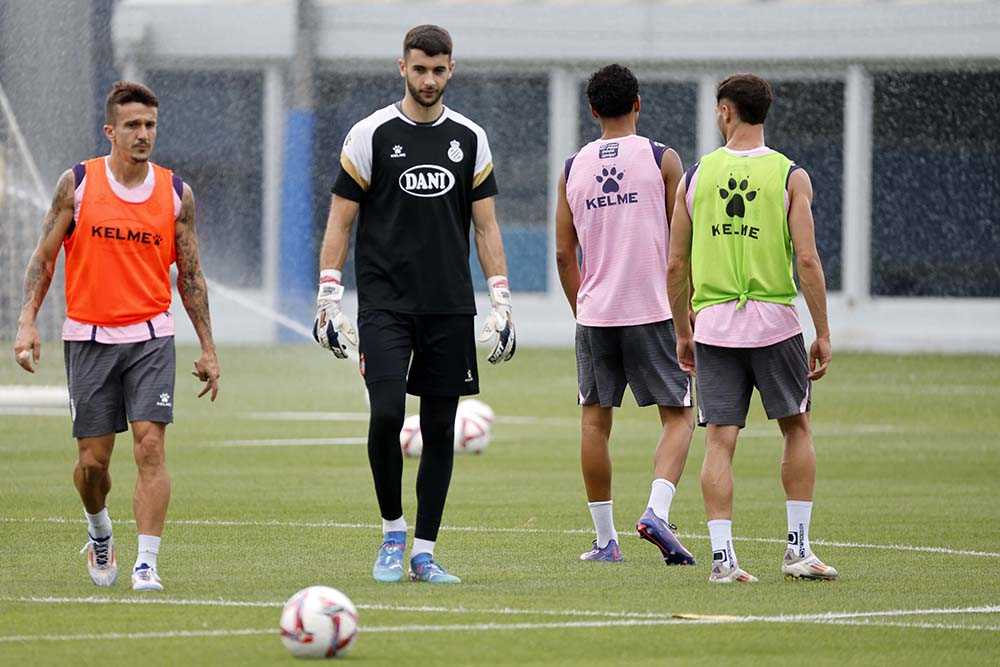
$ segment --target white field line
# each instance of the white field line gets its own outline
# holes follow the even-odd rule
[[[994,606],[939,609],[891,610],[868,612],[841,612],[821,614],[786,616],[721,616],[715,615],[667,616],[660,618],[639,618],[608,620],[580,621],[425,625],[375,626],[362,628],[362,634],[418,632],[455,632],[511,630],[581,629],[678,625],[705,625],[759,623],[808,623],[930,629],[1000,631],[1000,626],[969,625],[936,623],[874,622],[869,619],[908,616],[955,614],[985,614],[1000,613],[1000,606]],[[127,639],[181,638],[262,635],[277,634],[276,628],[254,629],[180,631],[62,635],[22,635],[0,636],[0,643],[42,641],[85,641]],[[21,598],[25,601],[46,601],[60,604],[72,598]],[[474,614],[491,614],[496,610],[477,610],[458,608],[453,613]],[[96,601],[100,598],[80,598],[84,600]],[[220,600],[202,602],[224,603]],[[281,603],[274,603],[267,606],[276,606]],[[122,599],[115,602],[126,602]]]
[[[231,440],[207,443],[203,446],[215,448],[248,447],[290,446],[334,446],[359,445],[367,443],[367,437],[340,437],[336,438],[307,438],[285,439],[253,439]]]
[[[0,416],[31,416],[60,417],[64,418],[70,415],[68,406],[61,408],[44,407],[16,406],[12,407],[2,406],[0,409]]]
[[[294,421],[367,422],[369,417],[368,412],[321,412],[299,411],[278,411],[276,412],[252,412],[241,415],[250,419],[266,421]],[[863,435],[876,435],[907,432],[906,428],[885,424],[858,424],[843,426],[818,426],[814,428],[814,435],[821,437],[829,437]],[[498,424],[533,426],[574,427],[579,426],[579,419],[563,418],[552,418],[533,416],[497,415],[494,422]],[[741,432],[740,438],[781,438],[777,426],[773,428],[756,428],[746,429]]]
[[[297,528],[359,529],[364,530],[381,529],[381,524],[322,521],[232,520],[208,519],[168,519],[168,524],[180,526]],[[991,558],[1000,558],[1000,552],[982,551],[933,546],[864,543],[811,539],[811,544],[839,548],[904,551],[910,552]],[[446,526],[440,528],[447,532],[458,532],[492,534],[564,534],[568,535],[593,534],[593,529],[588,528],[566,529],[472,526]],[[81,520],[61,517],[27,518],[0,516],[0,523],[27,523],[82,524]],[[785,539],[756,537],[735,537],[736,542],[754,542],[776,544],[786,544]],[[677,533],[680,538],[688,539],[707,540],[709,536],[698,533]],[[619,534],[635,537],[632,526],[619,527]],[[115,520],[120,523],[135,524],[134,520]]]

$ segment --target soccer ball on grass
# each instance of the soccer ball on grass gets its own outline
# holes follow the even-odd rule
[[[337,589],[323,586],[312,586],[299,591],[288,600],[283,609],[280,621],[281,641],[293,656],[301,658],[331,658],[343,656],[355,641],[358,628],[358,618],[356,608],[348,597]]]

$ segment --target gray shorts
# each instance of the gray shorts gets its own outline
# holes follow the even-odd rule
[[[105,344],[89,341],[64,341],[64,349],[74,438],[91,437],[126,431],[129,422],[142,421],[169,423],[173,422],[173,408],[175,373],[175,352],[173,336],[168,336],[135,343],[117,344]]]
[[[680,369],[676,356],[676,342],[672,319],[659,322],[632,326],[600,327],[576,325],[576,351],[580,405],[599,405],[603,407],[620,407],[626,385],[630,387],[639,406],[655,405],[673,407],[688,407],[692,406],[690,377]]]
[[[808,412],[811,407],[811,384],[808,378],[808,363],[802,335],[798,335],[769,346],[756,348],[729,348],[695,343],[695,359],[697,376],[698,422],[700,426],[713,425],[734,425],[744,428],[753,388],[757,388],[768,419],[778,419]]]

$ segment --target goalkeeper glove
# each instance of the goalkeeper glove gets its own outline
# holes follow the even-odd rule
[[[479,342],[493,344],[493,349],[488,358],[489,363],[496,364],[509,360],[514,356],[516,349],[516,341],[515,330],[511,315],[510,292],[507,277],[498,275],[488,278],[488,285],[490,290],[491,312],[479,337]]]
[[[358,340],[356,332],[345,314],[341,311],[341,302],[344,291],[341,281],[341,272],[334,269],[321,270],[317,302],[317,311],[313,331],[313,337],[321,346],[331,351],[338,358],[343,359],[347,357],[347,347],[358,348]]]

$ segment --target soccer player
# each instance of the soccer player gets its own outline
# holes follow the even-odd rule
[[[200,341],[202,354],[194,364],[194,375],[206,383],[199,397],[211,392],[211,401],[217,397],[220,370],[212,335],[206,285],[201,269],[195,225],[195,203],[191,188],[169,170],[150,161],[157,134],[158,99],[148,87],[123,80],[113,85],[106,99],[105,135],[112,146],[109,155],[84,161],[62,174],[44,221],[41,239],[29,262],[24,282],[25,298],[14,348],[17,361],[29,373],[40,359],[40,340],[34,320],[48,290],[60,248],[64,248],[66,317],[62,333],[74,436],[79,444],[74,481],[84,505],[90,538],[85,546],[90,577],[97,586],[113,586],[117,577],[117,559],[106,499],[112,485],[108,467],[116,436],[131,424],[138,475],[133,498],[133,509],[138,531],[138,552],[132,575],[133,590],[163,590],[156,564],[172,485],[165,463],[165,431],[173,419],[175,371],[174,324],[169,310],[172,297],[170,267],[175,261],[178,268],[177,288]]]
[[[764,122],[773,97],[769,83],[753,74],[737,74],[722,81],[717,88],[716,119],[725,144],[687,171],[678,191],[673,219],[668,274],[668,291],[677,326],[677,355],[684,370],[697,373],[699,424],[707,427],[706,450],[701,479],[713,555],[711,583],[753,582],[757,579],[739,566],[732,544],[732,461],[740,429],[744,426],[753,388],[757,387],[768,419],[777,419],[784,440],[781,476],[787,499],[788,543],[781,570],[791,578],[836,579],[837,571],[821,562],[810,550],[809,533],[815,477],[815,455],[809,423],[811,382],[825,376],[831,357],[824,274],[816,247],[811,206],[813,191],[807,172],[764,143]],[[801,329],[793,303],[797,293],[792,270],[796,271],[817,334],[807,357]],[[698,320],[694,333],[688,323],[689,298]],[[689,281],[693,282],[693,300],[689,292]]]
[[[576,320],[576,350],[581,422],[581,460],[589,507],[597,535],[591,550],[581,555],[581,560],[619,562],[622,558],[613,519],[611,486],[612,468],[608,447],[614,407],[620,407],[627,384],[640,406],[657,405],[663,430],[654,456],[654,477],[647,507],[636,526],[639,535],[658,547],[666,564],[694,564],[694,558],[678,540],[669,521],[670,506],[686,461],[693,429],[690,378],[676,363],[674,330],[666,290],[669,214],[683,170],[678,154],[663,144],[636,134],[640,102],[638,81],[628,68],[613,64],[596,71],[586,87],[592,115],[599,120],[603,135],[567,159],[560,179],[557,212],[557,262],[561,283]],[[578,248],[582,255],[582,271],[577,258]]]
[[[409,571],[412,580],[434,583],[459,583],[459,578],[447,572],[434,560],[434,550],[452,473],[454,421],[459,397],[478,393],[479,385],[473,324],[476,311],[469,264],[471,217],[480,264],[488,280],[492,308],[480,341],[492,341],[491,364],[509,360],[516,350],[503,245],[495,213],[496,186],[490,149],[484,129],[443,104],[442,97],[454,70],[451,36],[442,27],[421,24],[406,33],[398,71],[405,82],[403,99],[379,110],[354,125],[345,139],[320,258],[320,280],[314,336],[339,359],[360,340],[360,368],[368,388],[371,408],[368,438],[368,453],[383,526],[383,540],[372,571],[377,581],[390,582],[401,580],[407,528],[401,501],[402,456],[399,441],[407,393],[420,397],[420,426],[424,444],[417,477],[417,514]],[[355,217],[358,221],[355,255],[359,309],[359,337],[341,309],[341,274]]]

